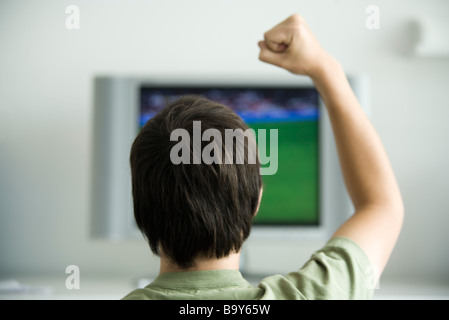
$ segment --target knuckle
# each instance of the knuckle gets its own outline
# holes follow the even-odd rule
[[[297,14],[296,14],[294,15],[293,15],[289,25],[292,29],[298,31],[305,27],[306,23],[304,18]]]
[[[271,30],[267,31],[264,33],[264,38],[265,40],[269,39],[270,35],[270,32]]]
[[[293,21],[300,23],[304,22],[304,18],[300,15],[297,13],[296,13],[292,15],[291,14],[290,19]]]

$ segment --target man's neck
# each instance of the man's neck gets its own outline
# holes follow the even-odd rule
[[[239,270],[240,252],[236,253],[233,253],[223,258],[217,259],[203,259],[199,258],[195,260],[194,266],[190,268],[181,268],[175,264],[169,259],[165,256],[161,254],[160,265],[160,274],[171,272],[201,271],[212,270],[221,270],[225,269],[232,270]]]

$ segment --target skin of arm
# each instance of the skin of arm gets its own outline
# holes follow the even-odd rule
[[[292,73],[309,76],[313,81],[326,106],[334,133],[340,164],[347,189],[356,211],[332,236],[342,236],[352,239],[363,249],[374,267],[378,270],[378,277],[382,273],[398,238],[402,226],[404,213],[401,194],[388,158],[381,141],[374,128],[359,104],[349,84],[341,65],[322,48],[301,16],[295,14],[265,33],[264,40],[259,42],[260,51],[259,60],[283,68]]]

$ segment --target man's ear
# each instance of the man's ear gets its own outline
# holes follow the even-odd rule
[[[263,187],[261,187],[259,195],[259,199],[257,207],[253,216],[254,217],[256,216],[259,210],[260,204],[262,199],[263,193]]]

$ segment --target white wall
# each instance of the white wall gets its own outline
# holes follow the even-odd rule
[[[449,282],[449,231],[449,170],[447,165],[449,160],[449,103],[447,98],[449,79],[449,58],[418,58],[406,54],[412,35],[406,21],[415,16],[443,16],[449,14],[449,1],[406,1],[337,1],[197,1],[85,1],[22,1],[0,1],[0,278],[25,274],[62,274],[68,264],[77,264],[83,273],[139,276],[158,272],[158,263],[143,241],[116,243],[89,239],[89,218],[92,122],[92,77],[97,74],[138,74],[165,73],[198,76],[202,74],[221,75],[259,74],[268,77],[284,72],[257,61],[257,42],[266,30],[296,11],[305,17],[325,48],[341,61],[348,73],[369,73],[372,83],[372,120],[384,142],[401,187],[406,207],[406,218],[402,234],[385,273],[385,278],[407,277],[412,281],[425,279]],[[283,272],[300,266],[316,244],[253,242],[252,255],[257,264]],[[65,28],[65,7],[70,4],[79,5],[81,15],[81,30],[70,31]],[[367,30],[365,7],[374,3],[380,7],[380,30]],[[266,252],[275,256],[266,260]]]

